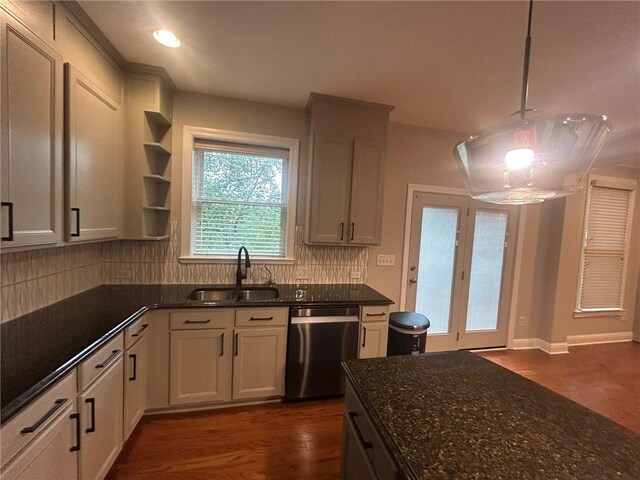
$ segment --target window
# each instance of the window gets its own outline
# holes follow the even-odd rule
[[[298,140],[190,128],[185,126],[185,145],[186,158],[191,157],[192,163],[183,172],[191,184],[182,184],[189,192],[188,210],[188,226],[183,225],[183,260],[235,259],[240,246],[244,245],[249,251],[252,258],[265,259],[270,261],[293,260],[293,246],[295,226],[295,201]],[[187,212],[183,210],[183,223]],[[189,249],[185,251],[185,239]]]
[[[596,178],[592,177],[588,191],[584,235],[580,281],[578,296],[578,311],[585,312],[618,311],[623,309],[624,283],[630,235],[635,182],[625,182],[618,179]]]

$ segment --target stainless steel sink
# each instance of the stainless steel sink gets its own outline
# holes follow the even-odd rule
[[[197,289],[191,292],[187,298],[188,300],[192,300],[204,302],[229,301],[233,301],[237,291],[233,288],[200,288],[202,289]]]
[[[236,296],[235,300],[240,302],[245,301],[257,301],[270,300],[274,299],[279,298],[279,292],[277,288],[246,288],[239,291]]]
[[[240,289],[225,287],[219,288],[214,287],[210,288],[202,288],[192,291],[187,298],[188,300],[204,302],[257,301],[271,300],[279,297],[279,292],[277,288],[265,287],[248,287]]]

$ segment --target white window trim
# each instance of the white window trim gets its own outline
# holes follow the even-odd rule
[[[268,256],[251,255],[251,259],[270,264],[292,264],[295,260],[294,255],[296,212],[299,146],[300,141],[296,139],[214,129],[185,125],[183,129],[182,174],[181,244],[179,262],[184,263],[236,263],[236,255],[191,255],[192,185],[192,159],[195,138],[208,140],[289,149],[287,211],[287,226],[285,243],[286,248],[284,257],[276,258]]]
[[[581,309],[580,304],[581,284],[583,272],[585,252],[586,248],[585,241],[592,189],[591,186],[615,188],[630,191],[629,224],[629,229],[624,250],[624,260],[621,289],[621,305],[624,306],[624,301],[629,259],[630,242],[632,236],[635,200],[635,195],[637,187],[637,182],[632,179],[599,175],[590,175],[587,184],[587,191],[586,202],[584,212],[581,242],[581,248],[580,265],[575,305],[575,309],[573,313],[573,318],[584,318],[610,316],[621,316],[625,311],[624,307],[616,308],[593,308]]]

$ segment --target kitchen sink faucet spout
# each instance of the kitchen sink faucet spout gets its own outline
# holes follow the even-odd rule
[[[248,273],[248,269],[251,265],[250,261],[249,252],[245,246],[241,246],[238,252],[237,262],[236,279],[236,287],[241,287],[242,283],[242,280],[247,278]],[[244,269],[242,263],[242,255],[243,249],[245,254]]]

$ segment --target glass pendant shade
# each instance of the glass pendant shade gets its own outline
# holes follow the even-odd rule
[[[455,150],[456,159],[463,173],[466,185],[472,197],[479,200],[502,204],[517,204],[536,203],[553,198],[565,196],[575,192],[596,158],[611,128],[606,116],[586,114],[564,114],[559,116],[518,119],[500,127],[479,133],[456,145]]]

